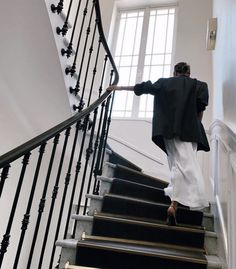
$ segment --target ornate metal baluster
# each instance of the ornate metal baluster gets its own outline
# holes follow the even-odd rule
[[[85,90],[86,85],[87,81],[88,73],[90,65],[91,58],[93,50],[93,46],[96,30],[96,24],[95,24],[92,40],[91,45],[89,50],[89,54],[85,76],[83,87],[81,98],[80,102],[78,107],[76,107],[76,109],[78,108],[79,110],[80,112],[83,108],[83,102]],[[74,88],[73,90],[75,94],[76,95],[77,95],[77,91],[75,86],[75,90]],[[76,85],[79,86],[79,82],[78,80]],[[89,97],[89,102],[87,106],[90,104],[90,99]],[[92,91],[90,88],[90,97],[91,95],[91,91]],[[75,105],[74,108],[75,109]]]
[[[87,128],[89,119],[89,115],[88,114],[84,120],[82,130],[83,128],[83,134],[82,143],[81,141],[79,156],[77,162],[76,169],[75,173],[74,182],[71,195],[70,203],[68,211],[66,224],[64,232],[64,236],[63,238],[65,239],[67,235],[71,214],[74,198],[76,187],[78,181],[78,177],[81,167],[81,160],[82,158],[85,141]]]
[[[70,133],[71,128],[68,128],[65,133],[65,138],[62,151],[61,158],[59,163],[58,170],[54,187],[52,194],[52,199],[48,217],[45,233],[42,246],[39,262],[39,267],[43,266],[42,265],[43,260],[46,246],[47,241],[53,213],[55,202],[59,188],[59,182],[61,175],[62,168],[64,161],[65,154],[67,146],[68,140]]]
[[[57,6],[56,7],[53,3],[51,6],[51,10],[54,14],[56,11],[59,15],[61,13],[64,7],[64,0],[60,0]]]
[[[85,8],[84,7],[83,18],[82,23],[79,36],[78,40],[75,54],[74,59],[72,66],[73,67],[68,67],[65,69],[65,73],[68,75],[70,73],[72,77],[75,74],[76,70],[76,63],[78,55],[80,44],[81,39],[84,25],[86,15],[87,15],[88,8],[88,4],[89,0],[87,0]]]
[[[71,38],[68,46],[66,50],[64,49],[65,48],[61,49],[61,53],[63,57],[66,53],[66,55],[68,59],[71,55],[73,50],[73,42],[75,31],[77,24],[78,16],[80,9],[81,4],[81,0],[79,0],[79,1],[78,5],[75,19],[73,28]]]
[[[29,158],[31,153],[30,152],[26,154],[25,155],[22,162],[23,166],[22,167],[20,176],[17,187],[13,203],[9,219],[7,227],[6,232],[3,237],[3,239],[1,243],[0,256],[0,268],[1,268],[5,253],[7,252],[7,250],[9,243],[11,229],[13,222],[14,217],[17,205],[21,190],[22,185],[26,170],[26,168],[29,162]]]
[[[27,265],[27,269],[30,269],[31,267],[32,258],[33,256],[37,238],[42,215],[44,210],[46,199],[46,195],[48,187],[49,181],[51,174],[53,164],[57,146],[59,141],[60,134],[57,134],[54,139],[53,144],[54,144],[53,147],[51,155],[47,173],[44,187],[42,195],[40,202],[38,211],[38,215],[33,238],[31,247],[28,261]]]
[[[56,29],[57,34],[60,35],[61,32],[63,36],[65,36],[68,30],[68,22],[70,14],[73,1],[74,0],[70,0],[70,2],[67,14],[66,19],[62,28],[58,27]]]
[[[31,189],[30,195],[27,206],[26,212],[22,221],[21,234],[20,239],[19,241],[16,255],[13,268],[16,269],[18,265],[18,263],[20,256],[22,248],[25,235],[26,231],[27,230],[30,218],[30,214],[33,200],[37,182],[41,165],[44,152],[45,152],[46,143],[42,145],[41,144],[39,151],[39,155],[37,163],[33,181]]]
[[[4,187],[5,181],[8,177],[9,170],[10,168],[10,164],[9,164],[3,168],[2,171],[1,175],[0,188],[0,197],[1,199],[1,195]]]
[[[100,164],[99,173],[100,174],[102,174],[102,171],[105,154],[107,141],[111,120],[112,110],[114,101],[115,93],[114,91],[113,93],[112,100],[110,108],[109,115],[107,121],[107,128],[105,134],[105,138],[103,148],[102,156]],[[112,79],[114,71],[112,69],[111,75],[111,79]]]
[[[97,109],[95,109],[96,111],[94,114],[93,123],[91,132],[89,142],[88,149],[87,147],[86,153],[84,170],[82,179],[82,183],[81,184],[79,197],[77,205],[77,209],[76,214],[79,214],[79,212],[81,204],[84,187],[87,171],[89,161],[90,157],[90,156],[93,152],[93,139],[95,130],[96,122],[97,113]],[[72,234],[72,238],[76,237],[75,236],[77,221],[75,221]],[[90,187],[91,182],[88,187],[89,189]]]
[[[56,248],[55,243],[58,238],[58,235],[60,230],[62,217],[65,203],[68,187],[68,186],[70,182],[72,165],[73,163],[75,151],[78,140],[78,135],[79,131],[81,128],[81,121],[78,121],[76,125],[75,132],[72,149],[69,163],[67,173],[65,179],[65,186],[63,191],[63,195],[61,203],[60,210],[58,218],[58,222],[57,225],[54,239],[52,252],[50,262],[49,268],[52,268],[53,260],[54,260],[55,250]]]

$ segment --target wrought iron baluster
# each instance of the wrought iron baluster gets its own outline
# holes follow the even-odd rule
[[[56,29],[57,34],[60,35],[61,32],[63,36],[65,36],[68,30],[68,22],[70,14],[73,1],[74,0],[70,0],[70,2],[67,14],[66,19],[62,28],[58,27]]]
[[[64,161],[65,154],[69,137],[71,128],[68,128],[65,133],[65,137],[63,147],[61,156],[58,168],[58,170],[55,183],[52,194],[52,199],[50,208],[47,222],[46,226],[45,233],[42,246],[39,262],[39,267],[41,268],[44,256],[45,250],[49,232],[50,227],[53,213],[54,207],[58,192],[59,188],[59,182],[61,175],[62,168]]]
[[[68,211],[66,224],[64,232],[64,239],[66,238],[68,230],[71,214],[74,198],[76,187],[78,180],[78,176],[80,172],[82,161],[81,163],[82,158],[85,141],[87,128],[89,119],[89,115],[87,115],[84,120],[83,125],[83,133],[82,142],[81,142],[79,155],[76,166],[76,169],[75,173],[74,182],[71,195],[70,203]]]
[[[86,5],[83,12],[83,18],[80,31],[79,38],[78,38],[76,50],[73,63],[71,67],[67,67],[65,70],[65,73],[68,75],[70,73],[72,77],[75,74],[76,70],[76,63],[77,59],[80,46],[80,43],[81,39],[84,26],[85,20],[85,18],[87,14],[88,8],[88,4],[89,0],[87,0]]]
[[[71,55],[73,50],[73,42],[75,31],[77,24],[78,17],[80,9],[81,4],[81,0],[79,0],[79,1],[76,13],[74,24],[70,40],[69,45],[68,44],[67,49],[62,48],[61,51],[62,57],[63,55],[64,57],[65,53],[68,59]]]
[[[64,7],[64,0],[60,0],[58,4],[57,5],[56,7],[53,3],[51,6],[51,10],[54,14],[56,11],[59,15],[61,13]]]
[[[103,120],[103,124],[100,141],[99,146],[99,147],[96,164],[95,167],[95,177],[97,177],[97,175],[101,175],[101,171],[100,168],[102,164],[103,152],[104,145],[106,137],[106,129],[108,117],[110,103],[111,95],[107,98],[107,100],[105,110],[104,118]],[[110,82],[109,84],[111,85],[112,78],[113,74],[113,69],[111,72],[110,78]],[[98,193],[98,190],[99,186],[95,187],[97,188],[96,193]]]
[[[34,232],[32,243],[31,247],[28,261],[27,265],[27,269],[30,269],[31,267],[32,259],[34,252],[35,247],[38,234],[39,228],[41,222],[41,218],[44,210],[46,200],[46,196],[52,169],[53,164],[57,146],[59,141],[60,134],[57,134],[54,138],[53,143],[53,147],[50,159],[44,186],[42,196],[39,204],[38,215]]]
[[[0,197],[1,199],[1,195],[4,187],[5,181],[8,177],[9,170],[10,168],[10,164],[6,165],[2,170],[1,176],[0,187]]]
[[[86,148],[86,153],[84,170],[82,180],[79,197],[77,206],[78,205],[77,209],[76,214],[79,214],[79,212],[81,204],[84,187],[85,182],[86,178],[87,170],[90,157],[90,156],[93,152],[93,141],[95,129],[96,124],[97,112],[97,107],[94,112],[93,122],[92,129],[90,135],[89,144],[87,150]],[[75,236],[77,221],[75,221],[72,234],[72,238],[76,237]],[[90,188],[91,182],[88,183],[87,192],[87,194]]]
[[[86,85],[87,81],[88,73],[90,65],[91,58],[92,56],[94,40],[96,32],[96,25],[95,23],[94,32],[93,30],[93,35],[90,48],[89,51],[89,55],[86,69],[84,82],[83,87],[82,93],[78,109],[79,109],[80,112],[83,108],[83,102],[85,90]],[[70,88],[70,92],[74,92],[74,93],[76,96],[78,92],[77,91],[79,88],[76,87],[79,86],[79,81],[78,79],[75,89]],[[81,67],[82,69],[82,66]],[[90,102],[90,99],[89,100]]]
[[[79,131],[81,128],[81,120],[79,120],[76,125],[75,129],[75,133],[73,142],[72,149],[69,162],[67,173],[65,179],[65,184],[63,192],[63,196],[61,202],[60,210],[58,218],[58,222],[57,225],[54,239],[52,252],[50,262],[49,268],[52,268],[55,252],[56,247],[55,244],[58,237],[61,225],[62,217],[64,209],[67,192],[70,181],[71,175],[71,171],[74,158],[75,151],[78,140],[78,135]]]
[[[102,155],[100,164],[99,173],[100,174],[102,174],[102,171],[104,159],[105,155],[106,147],[108,136],[111,120],[112,110],[114,101],[115,93],[116,92],[113,92],[111,105],[110,108],[109,115],[107,121],[107,128],[105,134],[105,138],[104,142]],[[112,69],[111,75],[111,79],[112,81],[113,73],[114,72]]]
[[[27,165],[28,165],[31,152],[25,154],[22,162],[23,166],[22,167],[20,176],[16,190],[16,191],[12,207],[8,223],[7,227],[6,232],[3,237],[3,239],[1,243],[0,256],[0,268],[1,268],[5,253],[7,252],[7,249],[9,245],[10,234],[16,209],[18,202],[25,174]]]
[[[37,182],[42,161],[43,155],[45,151],[46,143],[42,144],[39,149],[39,154],[33,181],[29,198],[26,211],[24,215],[24,217],[22,221],[21,234],[20,239],[18,245],[17,251],[14,263],[13,269],[16,269],[18,265],[18,263],[20,256],[22,248],[25,235],[26,231],[27,230],[30,218],[30,214],[33,200]]]
[[[101,154],[100,145],[102,142],[103,135],[103,131],[104,119],[106,115],[104,114],[106,110],[106,102],[104,101],[101,106],[102,106],[102,108],[99,123],[98,131],[95,143],[95,147],[94,154],[94,159],[96,156],[96,160],[94,160],[95,164],[94,170],[93,171],[95,179],[93,190],[93,194],[98,194],[98,188],[99,182],[98,184],[97,177],[98,173]],[[97,151],[97,154],[95,154],[96,153]],[[91,172],[92,174],[92,171]]]

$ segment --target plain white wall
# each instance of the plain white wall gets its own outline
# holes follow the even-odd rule
[[[0,17],[0,30],[1,34],[0,51],[0,91],[1,95],[0,102],[0,118],[1,134],[0,155],[53,126],[71,115],[69,103],[58,55],[46,6],[44,1],[29,0],[24,0],[13,4],[11,1],[1,0]]]
[[[214,86],[214,118],[217,119],[217,118],[223,121],[227,124],[236,132],[236,119],[235,121],[236,109],[235,101],[236,99],[236,54],[236,35],[235,31],[236,23],[236,4],[235,0],[214,0],[214,17],[218,18],[218,24],[216,46],[215,50],[213,54]]]

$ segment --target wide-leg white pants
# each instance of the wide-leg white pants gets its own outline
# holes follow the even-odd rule
[[[177,138],[173,139],[165,139],[165,144],[168,155],[168,161],[171,173],[171,179],[170,183],[167,188],[164,189],[165,195],[169,196],[172,201],[176,201],[186,206],[188,206],[192,209],[198,209],[203,208],[209,206],[206,197],[204,180],[200,166],[197,160],[197,144],[195,143],[182,141]]]

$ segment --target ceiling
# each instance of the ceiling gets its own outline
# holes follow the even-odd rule
[[[136,7],[140,6],[155,5],[160,5],[167,4],[176,3],[179,1],[177,0],[116,0],[117,6],[121,8]]]

